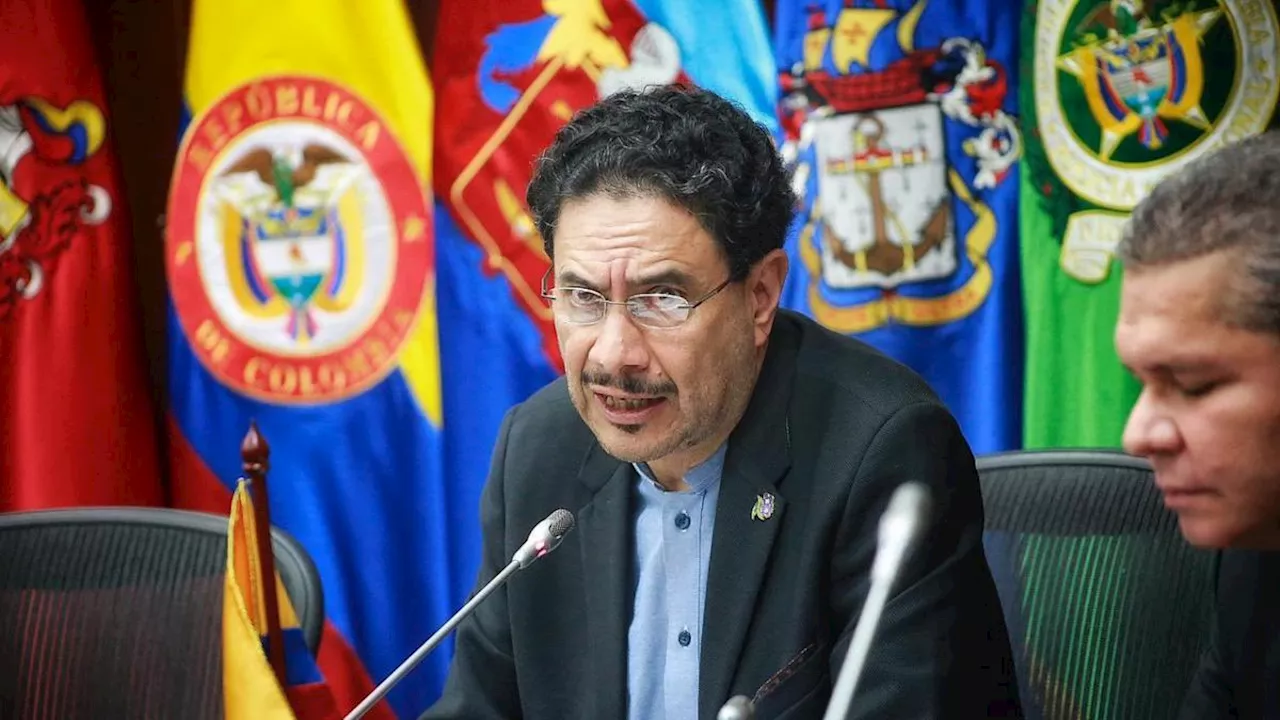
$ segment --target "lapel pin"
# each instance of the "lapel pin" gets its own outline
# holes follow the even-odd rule
[[[766,521],[772,517],[774,510],[774,496],[768,492],[758,496],[751,512],[751,518],[754,520]]]

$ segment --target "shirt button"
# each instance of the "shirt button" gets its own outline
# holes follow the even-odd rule
[[[689,526],[691,522],[690,517],[686,512],[682,511],[675,516],[674,522],[676,527],[681,530],[686,530]]]
[[[690,644],[692,639],[691,634],[687,629],[680,631],[678,638],[679,645],[687,647]]]

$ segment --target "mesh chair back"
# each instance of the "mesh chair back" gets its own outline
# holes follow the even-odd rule
[[[95,718],[220,719],[223,714],[221,667],[222,600],[226,561],[227,516],[163,509],[127,508],[86,508],[0,515],[0,640],[0,718],[58,719]],[[286,533],[272,530],[277,570],[293,601],[309,647],[316,652],[324,611],[318,573],[302,547]]]
[[[1147,462],[1115,451],[1066,450],[1013,452],[983,457],[978,460],[986,513],[985,544],[1015,646],[1015,659],[1028,719],[1117,720],[1165,719],[1174,717],[1208,638],[1214,590],[1213,553],[1191,548],[1179,534],[1176,516],[1165,509]]]

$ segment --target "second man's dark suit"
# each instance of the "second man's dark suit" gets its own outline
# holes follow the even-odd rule
[[[751,404],[729,441],[719,497],[708,578],[698,717],[711,720],[725,700],[740,693],[756,698],[757,718],[821,718],[868,589],[879,518],[895,488],[907,481],[923,481],[934,491],[934,520],[884,613],[855,702],[857,718],[980,718],[1017,716],[1011,652],[999,602],[982,550],[983,514],[974,460],[953,418],[919,377],[864,344],[826,330],[800,315],[780,312]],[[626,718],[627,632],[631,607],[633,467],[606,455],[571,405],[563,377],[511,411],[504,421],[482,502],[484,545],[480,584],[504,567],[536,523],[561,506],[575,513],[578,525],[557,551],[515,576],[458,628],[456,653],[443,697],[423,718],[529,718],[603,720]],[[768,520],[752,519],[752,508],[765,492],[776,497],[776,510]]]
[[[1216,602],[1210,645],[1194,678],[1181,716],[1182,720],[1215,720],[1233,718],[1244,720],[1280,718],[1280,552],[1227,550],[1218,558]]]

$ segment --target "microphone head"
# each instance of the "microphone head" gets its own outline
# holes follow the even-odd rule
[[[716,716],[716,720],[754,720],[754,706],[750,699],[743,695],[737,695],[728,700],[721,708]]]
[[[881,544],[894,540],[906,543],[912,542],[925,524],[932,511],[931,495],[927,486],[917,481],[902,483],[895,491],[879,523],[879,540]]]
[[[572,530],[575,524],[575,520],[573,514],[564,509],[556,509],[546,520],[550,534],[556,538],[563,538],[568,532]]]
[[[559,545],[567,533],[573,528],[575,521],[572,513],[564,509],[558,509],[534,527],[524,544],[517,550],[512,559],[522,569],[528,567],[531,563],[549,553]]]

